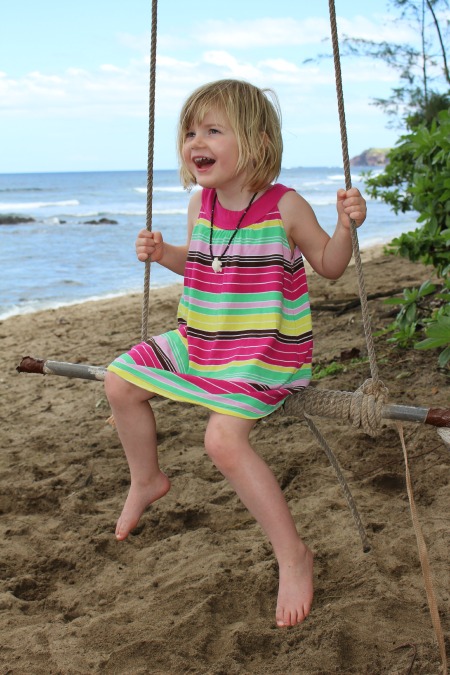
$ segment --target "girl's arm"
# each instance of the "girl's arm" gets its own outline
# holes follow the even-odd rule
[[[188,210],[188,223],[187,242],[185,245],[177,246],[164,242],[161,232],[157,231],[150,232],[146,229],[141,230],[138,235],[135,246],[138,259],[143,262],[149,259],[153,262],[157,262],[174,272],[180,275],[184,275],[184,273],[192,231],[199,214],[201,203],[201,191],[197,191],[192,197],[189,203]]]
[[[297,246],[316,272],[327,278],[336,279],[342,275],[348,265],[352,255],[352,248],[350,226],[350,219],[354,220],[356,225],[360,226],[366,218],[366,203],[358,189],[352,188],[347,191],[340,189],[337,194],[337,205],[338,219],[335,231],[331,237],[322,229],[310,205],[297,193],[293,191],[285,193],[279,203],[280,213],[289,239],[292,247]]]

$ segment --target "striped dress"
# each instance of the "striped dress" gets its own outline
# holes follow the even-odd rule
[[[184,288],[178,311],[178,328],[139,344],[115,360],[108,369],[128,381],[147,390],[171,399],[201,405],[220,413],[251,419],[264,417],[279,407],[287,396],[306,387],[311,379],[312,342],[310,306],[302,253],[296,248],[292,254],[277,204],[288,188],[276,183],[252,204],[226,254],[221,259],[223,270],[216,274],[211,267],[210,240],[210,221],[214,190],[203,189],[201,210],[192,234],[185,272]],[[214,256],[222,256],[242,212],[224,210],[217,200],[215,211],[212,248]]]

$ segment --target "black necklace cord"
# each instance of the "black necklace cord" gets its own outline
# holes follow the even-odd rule
[[[217,191],[214,196],[211,210],[210,229],[210,243],[209,241],[211,259],[213,260],[216,258],[220,261],[227,252],[242,223],[244,218],[251,206],[257,196],[258,192],[254,193],[250,201],[242,214],[230,239],[226,247],[222,253],[218,256],[213,256],[212,245],[213,236],[214,216],[215,208],[217,200]]]

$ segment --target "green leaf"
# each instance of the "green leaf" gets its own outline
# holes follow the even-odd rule
[[[406,304],[407,301],[403,298],[397,298],[391,297],[393,298],[388,298],[383,301],[384,304],[393,305],[402,305]]]
[[[414,348],[418,350],[426,350],[431,349],[438,348],[444,345],[448,341],[442,341],[436,338],[430,338],[430,337],[414,344]]]
[[[449,346],[439,355],[438,362],[439,367],[444,368],[450,360],[450,346]]]

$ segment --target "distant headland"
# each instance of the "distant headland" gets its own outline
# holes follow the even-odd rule
[[[361,153],[361,154],[350,159],[350,166],[384,166],[388,164],[388,160],[387,156],[391,148],[369,148]]]

